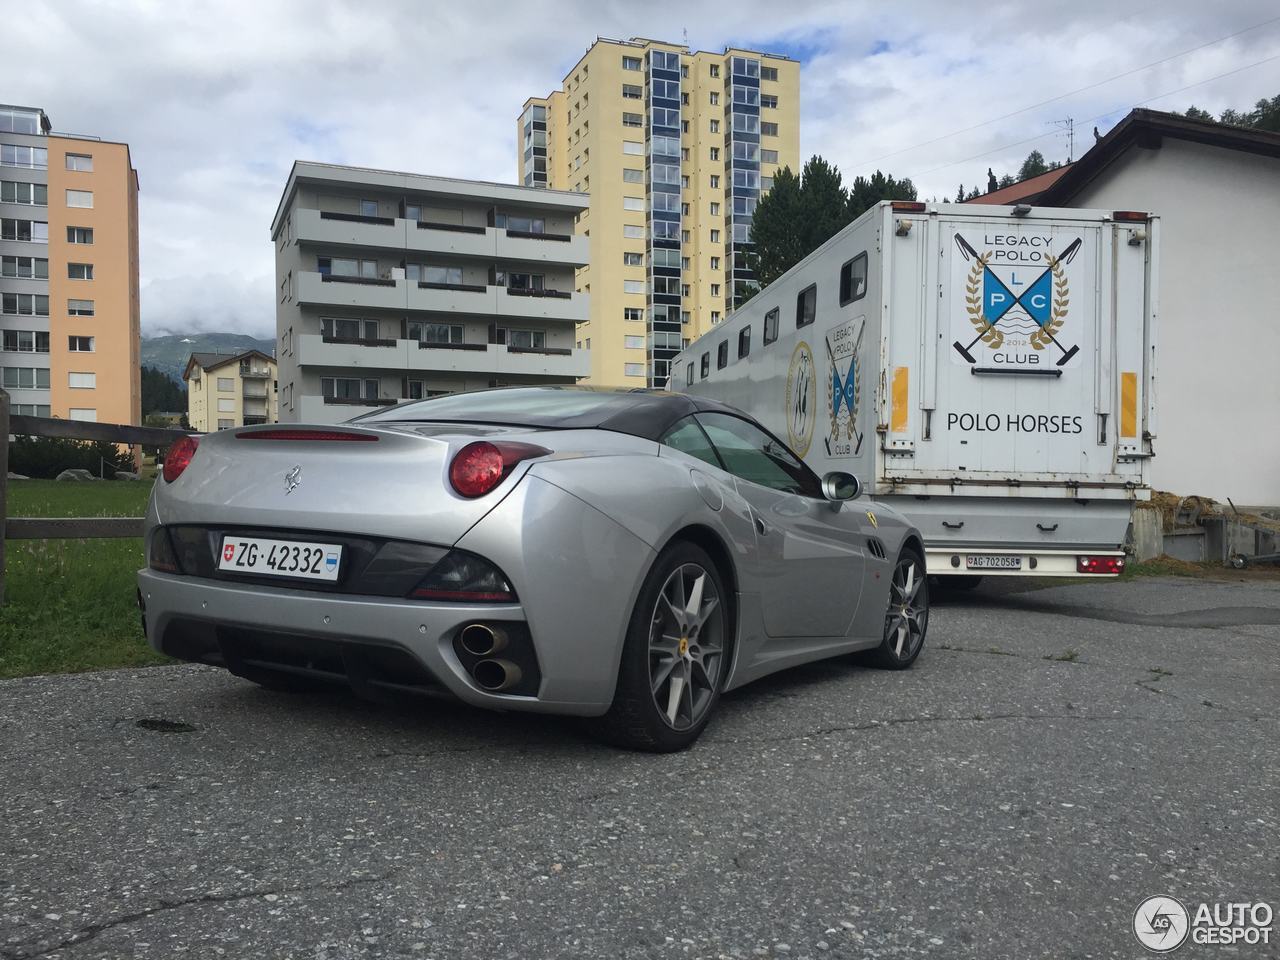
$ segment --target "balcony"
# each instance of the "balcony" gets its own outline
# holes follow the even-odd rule
[[[261,380],[269,379],[272,375],[271,371],[265,368],[245,368],[241,367],[239,371],[240,376],[245,379]]]
[[[338,246],[372,246],[400,249],[405,245],[405,221],[388,218],[368,217],[307,209],[299,209],[294,212],[294,230],[299,241]]]
[[[575,266],[587,265],[589,258],[589,238],[583,235],[536,234],[517,231],[496,229],[492,232],[497,233],[495,255],[499,260],[549,264],[567,264]]]
[[[316,272],[301,272],[296,275],[297,300],[300,304],[404,310],[407,305],[409,284],[404,280],[380,279],[376,280],[354,277],[337,277]]]
[[[265,381],[247,381],[243,384],[242,395],[246,402],[257,400],[265,400],[267,397],[267,391]]]
[[[587,321],[588,295],[566,291],[548,290],[522,290],[507,288],[494,288],[502,292],[497,298],[496,313],[502,317],[580,322]]]
[[[556,377],[569,381],[589,375],[589,354],[586,350],[563,348],[522,348],[491,344],[430,344],[409,340],[394,341],[395,346],[373,349],[358,344],[333,342],[317,334],[303,334],[295,337],[298,362],[302,367],[321,367],[370,371],[429,371],[496,374],[514,374]]]

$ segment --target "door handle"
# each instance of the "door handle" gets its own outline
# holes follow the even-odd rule
[[[964,527],[964,521],[957,522],[953,523],[945,520],[941,522],[945,528],[958,530]]]
[[[1049,533],[1055,532],[1060,524],[1056,523],[1047,526],[1038,522],[1036,525],[1038,530],[1042,532]]]

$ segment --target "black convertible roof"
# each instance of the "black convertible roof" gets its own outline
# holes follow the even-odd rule
[[[728,405],[706,398],[652,389],[627,389],[564,385],[503,388],[455,394],[402,404],[356,418],[355,422],[447,422],[497,424],[549,429],[604,429],[653,440],[659,440],[675,422],[695,412],[712,411],[744,416],[742,412]]]

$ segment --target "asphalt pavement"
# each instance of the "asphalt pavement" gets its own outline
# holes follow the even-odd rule
[[[1134,958],[1147,955],[1131,933],[1133,911],[1145,896],[1167,893],[1184,901],[1265,900],[1280,908],[1280,584],[1143,579],[938,597],[925,651],[913,670],[892,674],[837,660],[790,671],[729,695],[700,744],[678,756],[635,755],[597,745],[568,720],[485,713],[446,703],[385,707],[338,696],[275,695],[212,669],[182,666],[0,682],[0,958],[205,957],[335,960],[362,957],[504,958],[829,957]],[[1183,946],[1175,957],[1277,957],[1270,947]]]

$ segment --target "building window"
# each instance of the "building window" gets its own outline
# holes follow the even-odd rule
[[[17,330],[5,330],[0,348],[7,352],[18,352],[49,353],[49,333],[41,331]]]
[[[234,378],[226,377],[219,377],[217,380],[217,388],[219,392],[234,392]]]
[[[644,147],[643,142],[623,140],[623,152],[627,155],[642,156],[644,152]]]
[[[83,316],[90,317],[95,315],[95,305],[93,300],[69,299],[67,302],[67,311],[70,316]]]
[[[709,352],[705,352],[701,355],[700,364],[700,378],[705,379],[709,376],[710,368],[710,356]]]
[[[773,343],[778,339],[779,329],[779,320],[780,312],[779,308],[774,308],[766,313],[764,320],[763,345],[767,345]]]
[[[719,105],[719,94],[715,92],[709,93],[710,105],[714,106]]]
[[[841,266],[839,277],[839,302],[841,306],[860,299],[867,294],[868,253],[864,252]]]
[[[709,131],[712,133],[720,133],[720,121],[717,119],[711,119],[709,122]]]
[[[760,69],[760,80],[777,81],[778,79],[778,72],[776,67],[768,67],[762,66]]]
[[[94,352],[94,337],[90,336],[68,336],[68,352]]]
[[[67,242],[70,244],[82,244],[84,245],[93,244],[94,240],[93,235],[93,228],[79,227],[68,226],[67,229]]]
[[[767,192],[772,189],[774,182],[774,178],[772,177],[760,176],[760,189],[762,193]]]
[[[218,398],[217,407],[219,413],[230,413],[235,412],[235,402],[234,398]]]
[[[720,158],[720,148],[716,147],[710,147],[710,160],[714,161],[718,161]]]
[[[93,208],[93,193],[90,191],[74,190],[68,189],[65,191],[66,199],[66,206],[75,208]]]
[[[719,202],[710,202],[710,212],[712,216],[720,216],[720,208],[721,206]]]
[[[69,408],[69,419],[84,422],[97,422],[96,408]]]
[[[711,297],[720,297],[721,293],[721,284],[711,284]]]
[[[683,297],[689,297],[691,293],[690,284],[680,284],[680,295]],[[674,285],[674,280],[668,280],[668,282]],[[675,293],[673,289],[667,292]]]
[[[643,314],[643,309],[636,307],[624,307],[624,320],[631,321],[641,321],[644,319]]]
[[[360,215],[367,217],[377,217],[379,212],[378,204],[376,200],[361,199],[359,203],[360,207]]]
[[[642,62],[640,58],[626,56],[622,56],[622,66],[623,70],[638,71],[642,70]]]
[[[689,230],[681,230],[681,240],[682,244],[687,244],[691,242],[691,235]]]
[[[0,309],[4,314],[11,315],[36,316],[48,316],[48,305],[49,299],[47,295],[7,293],[0,294]]]
[[[0,239],[15,241],[48,243],[48,226],[47,222],[20,219],[2,218],[0,222]]]
[[[751,342],[750,337],[750,326],[746,325],[739,333],[738,342],[738,358],[740,359],[749,355]]]
[[[622,96],[627,99],[642,99],[642,87],[638,85],[626,84],[622,84]]]
[[[636,252],[624,252],[624,266],[643,266],[643,254]]]
[[[690,179],[688,175],[682,175],[680,179],[682,189],[688,189],[690,185]]]
[[[317,257],[317,270],[322,276],[355,277],[367,279],[378,279],[378,266],[376,260],[360,260],[349,258],[325,257]]]
[[[65,156],[65,168],[70,171],[93,172],[93,159],[91,155],[83,154],[67,153]]]
[[[49,368],[4,367],[2,377],[0,381],[5,389],[50,389]]]
[[[379,381],[375,379],[368,379],[321,377],[322,397],[327,400],[347,400],[351,401],[366,400],[377,400],[379,395]]]
[[[364,339],[372,340],[378,338],[378,323],[374,320],[365,320],[342,318],[321,318],[321,325],[322,336],[341,340],[358,341]]]
[[[644,377],[644,363],[624,363],[624,375],[628,377]]]
[[[407,325],[407,334],[409,339],[421,343],[450,345],[464,343],[464,329],[462,324],[451,324],[435,322],[411,321]]]
[[[636,239],[638,238],[642,239],[645,235],[645,228],[641,225],[624,224],[623,229],[623,234],[624,238]]]
[[[230,418],[218,418],[217,425],[218,430],[223,430],[232,429],[235,425],[234,419]]]
[[[720,269],[721,259],[720,257],[710,257],[710,266],[713,271],[717,271]]]
[[[10,144],[0,144],[0,166],[6,166],[39,169],[47,169],[47,148],[16,145]]]
[[[623,203],[624,209],[630,211],[638,211],[643,212],[645,208],[643,197],[623,197]]]
[[[68,372],[68,384],[69,388],[82,389],[92,389],[96,388],[96,373],[90,372]]]
[[[93,265],[82,263],[68,263],[68,278],[76,280],[93,280]]]
[[[38,417],[49,418],[51,414],[51,408],[49,405],[37,404],[11,404],[11,414]]]
[[[644,349],[645,345],[645,340],[644,336],[638,335],[626,335],[624,338],[624,349]]]
[[[709,67],[709,74],[711,78],[720,78],[720,66],[716,64],[711,64]]]
[[[800,328],[813,323],[816,318],[816,285],[811,284],[797,295],[796,320],[796,327]]]
[[[624,182],[633,183],[642,183],[644,180],[644,174],[643,170],[628,168],[623,168],[623,178]]]
[[[778,124],[775,122],[762,122],[760,125],[760,134],[763,136],[778,136]]]
[[[728,340],[722,342],[718,345],[717,352],[717,369],[723,369],[728,365],[729,347]]]
[[[721,315],[720,311],[711,311],[711,321],[712,325],[716,325],[720,323],[721,319]]]
[[[778,151],[770,149],[761,149],[760,154],[760,163],[778,163]]]
[[[641,114],[625,112],[622,115],[622,122],[625,127],[641,127],[643,124],[643,118]]]
[[[47,185],[43,184],[14,181],[0,181],[0,202],[19,204],[24,205],[47,206]]]
[[[721,231],[718,229],[710,229],[710,242],[715,243],[721,242]]]
[[[44,258],[38,258],[19,256],[4,256],[0,261],[0,276],[8,278],[35,279],[48,279],[48,260]]]
[[[778,105],[778,97],[774,95],[760,95],[760,108],[776,109]]]
[[[645,281],[631,279],[627,279],[623,281],[624,289],[624,293],[629,294],[645,294]]]

